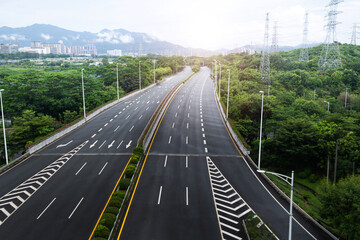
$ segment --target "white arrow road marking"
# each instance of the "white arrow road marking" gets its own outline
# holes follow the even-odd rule
[[[111,144],[108,145],[108,149],[112,147],[115,141],[114,139],[111,143]]]
[[[90,149],[94,147],[98,141],[97,139],[92,145],[90,145],[89,149],[90,147]]]
[[[117,149],[120,147],[123,142],[123,139],[117,147]]]
[[[130,147],[132,142],[132,141],[131,139],[127,145],[126,144],[126,149]]]
[[[65,144],[61,144],[56,147],[56,148],[63,147],[67,146],[68,145],[72,142],[74,141],[72,140],[70,141],[69,142]]]

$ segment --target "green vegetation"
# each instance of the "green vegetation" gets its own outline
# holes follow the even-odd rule
[[[118,190],[114,191],[104,212],[94,232],[93,239],[102,238],[108,238],[112,229],[116,223],[116,217],[121,210],[122,205],[123,207],[124,198],[128,196],[126,193],[131,183],[131,179],[134,172],[136,168],[136,163],[132,163],[133,158],[138,160],[142,157],[143,153],[143,148],[138,147],[133,150],[133,153],[128,165],[124,172],[125,173],[124,178],[121,179],[118,186]],[[127,173],[131,168],[131,175]]]
[[[317,192],[322,187],[327,184],[320,180],[326,177],[329,158],[329,171],[330,175],[329,184],[334,181],[336,142],[338,143],[338,157],[336,173],[336,182],[351,175],[359,175],[360,169],[360,46],[341,44],[340,49],[342,54],[343,64],[342,68],[319,71],[317,64],[322,45],[309,49],[310,57],[310,62],[298,62],[300,49],[271,55],[271,87],[268,94],[268,87],[260,77],[258,69],[260,62],[261,54],[250,55],[245,53],[215,56],[215,59],[222,64],[221,97],[222,104],[226,107],[227,87],[227,69],[231,69],[229,117],[233,127],[250,151],[252,159],[257,162],[258,155],[261,102],[260,90],[265,91],[264,102],[264,115],[261,164],[263,168],[289,175],[291,170],[295,170],[295,201],[315,218],[319,220],[337,233],[349,239],[353,239],[354,229],[358,228],[357,224],[348,227],[350,234],[341,229],[333,215],[324,214],[325,203]],[[287,184],[272,178],[283,191],[288,192],[289,188]],[[212,67],[213,58],[204,59],[205,65]],[[342,208],[343,214],[350,214],[350,208]],[[330,111],[326,111],[328,106],[324,101],[330,102]],[[345,104],[346,89],[348,89],[346,109]],[[354,193],[359,200],[360,193]],[[335,193],[339,189],[334,187]],[[220,75],[218,67],[218,80]],[[325,195],[331,192],[327,191]]]
[[[9,156],[23,152],[28,147],[47,136],[53,133],[53,131],[82,118],[83,111],[82,104],[82,82],[81,69],[84,68],[84,83],[86,106],[86,112],[88,113],[117,98],[116,66],[118,63],[119,77],[119,89],[120,97],[137,89],[139,85],[139,60],[141,60],[141,71],[142,87],[146,87],[153,82],[153,59],[156,59],[156,79],[159,80],[182,69],[185,64],[184,57],[164,57],[156,56],[136,58],[130,57],[120,57],[110,62],[108,58],[101,59],[103,64],[91,66],[96,60],[88,59],[74,61],[70,58],[66,59],[31,59],[32,55],[17,54],[13,55],[0,56],[5,59],[10,58],[23,57],[28,59],[15,63],[7,63],[0,66],[0,89],[4,89],[3,98],[5,118],[11,120],[12,124],[7,127]],[[4,156],[1,156],[0,165],[5,162]],[[0,139],[0,149],[4,148],[2,139]]]

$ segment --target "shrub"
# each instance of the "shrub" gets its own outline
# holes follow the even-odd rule
[[[109,237],[110,231],[106,226],[99,224],[96,229],[94,233],[94,236],[97,237],[103,238],[107,239]]]
[[[127,189],[130,184],[130,179],[128,178],[123,178],[125,179],[121,179],[119,185],[119,189],[122,190],[127,190]]]
[[[133,154],[141,156],[144,152],[143,148],[139,147],[137,147],[133,150]]]
[[[121,191],[117,191],[113,193],[113,196],[119,197],[119,198],[123,199],[125,195],[126,191],[120,190]]]
[[[120,208],[122,203],[122,200],[120,199],[112,198],[109,203],[109,207],[113,207]]]
[[[138,155],[133,155],[131,158],[130,163],[136,165],[138,163],[140,156]]]
[[[111,213],[104,213],[100,221],[100,224],[105,226],[109,229],[112,229],[113,226],[116,218],[116,215]]]
[[[105,211],[105,213],[109,213],[117,215],[119,210],[119,208],[115,207],[107,207]]]
[[[318,180],[318,176],[314,174],[311,174],[309,177],[309,181],[313,183],[314,183]]]
[[[129,165],[128,166],[125,171],[126,178],[131,178],[133,175],[135,171],[135,166],[131,164]]]
[[[107,240],[107,238],[97,237],[95,238],[92,239],[94,240]]]

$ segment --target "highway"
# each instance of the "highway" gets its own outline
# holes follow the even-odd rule
[[[81,127],[42,150],[33,155],[17,166],[0,175],[0,239],[88,239],[102,210],[131,155],[132,150],[136,145],[139,137],[157,107],[171,88],[179,82],[185,80],[192,72],[188,66],[185,70],[171,77],[162,83],[134,96],[126,101],[120,103],[102,113]]]
[[[243,158],[234,144],[224,124],[216,102],[209,68],[201,68],[200,72],[195,75],[178,93],[167,110],[157,131],[144,164],[138,184],[129,207],[122,227],[117,238],[122,240],[153,239],[244,239],[244,232],[240,221],[252,212],[261,218],[276,235],[281,239],[287,239],[289,215],[287,211],[289,204],[279,197],[270,186],[258,177]],[[310,239],[329,239],[323,233],[308,223],[295,211],[293,226],[293,239],[305,240]]]

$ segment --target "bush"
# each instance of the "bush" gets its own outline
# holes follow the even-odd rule
[[[94,233],[94,236],[97,237],[103,238],[107,239],[109,237],[110,231],[106,226],[99,224],[96,229]]]
[[[107,240],[107,238],[97,237],[95,238],[92,239],[94,240]]]
[[[318,180],[318,176],[314,174],[311,174],[309,177],[309,181],[313,183],[314,183]]]
[[[304,179],[309,178],[307,177],[311,174],[311,170],[309,169],[305,169],[304,171],[299,173],[297,176],[302,179]]]
[[[125,171],[126,178],[131,178],[133,175],[135,171],[135,166],[131,164],[129,165],[128,166]]]
[[[100,221],[100,224],[105,226],[109,229],[113,229],[112,228],[116,219],[116,215],[111,213],[104,213]]]
[[[138,155],[133,155],[131,158],[130,163],[136,165],[138,163],[140,156]]]
[[[109,207],[113,207],[120,208],[122,203],[122,200],[120,199],[112,198],[109,203]]]
[[[119,210],[119,208],[115,207],[107,207],[105,211],[105,213],[109,213],[117,215]]]
[[[113,193],[113,196],[118,197],[122,199],[124,198],[126,192],[122,190],[123,191],[117,191]]]
[[[144,152],[143,148],[139,147],[137,147],[133,150],[133,154],[138,155],[139,155],[139,158]]]
[[[127,190],[127,189],[130,184],[130,179],[128,178],[124,178],[126,179],[121,179],[119,185],[119,189],[122,190]]]

